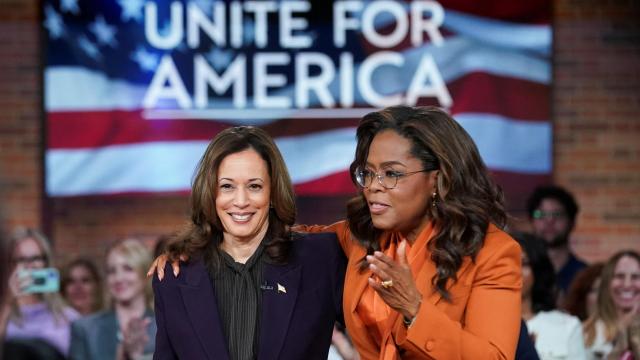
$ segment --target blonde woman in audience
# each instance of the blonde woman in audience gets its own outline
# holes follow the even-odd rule
[[[607,262],[602,271],[595,314],[588,319],[584,325],[585,340],[588,348],[589,359],[640,359],[639,347],[640,346],[640,254],[632,249],[615,253]]]
[[[515,234],[514,238],[519,242],[523,250],[522,255],[522,277],[523,281],[522,294],[522,316],[534,341],[536,350],[541,360],[562,359],[572,360],[577,359],[584,359],[586,355],[581,324],[578,318],[562,312],[555,309],[556,297],[555,276],[553,267],[549,259],[543,242],[535,236],[530,234]]]
[[[29,292],[29,288],[33,281],[28,274],[33,270],[54,267],[52,253],[49,242],[41,232],[30,228],[19,228],[10,238],[7,248],[9,253],[11,274],[9,278],[9,289],[5,300],[2,306],[0,323],[7,321],[6,334],[6,339],[35,338],[43,340],[54,346],[63,354],[68,354],[70,335],[70,322],[80,317],[77,312],[65,304],[58,292]]]
[[[96,312],[102,309],[103,300],[102,283],[100,274],[94,262],[88,259],[82,258],[77,258],[69,263],[63,270],[61,284],[62,294],[69,305],[71,306],[83,316]]]
[[[133,239],[126,239],[116,243],[108,249],[106,257],[106,284],[110,305],[108,310],[80,319],[72,324],[72,336],[70,354],[70,358],[74,360],[93,359],[91,360],[138,359],[151,356],[155,345],[155,337],[156,329],[154,316],[151,309],[152,299],[151,283],[146,278],[145,273],[151,262],[151,253],[140,241]]]

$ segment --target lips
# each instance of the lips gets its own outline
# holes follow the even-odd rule
[[[253,214],[254,213],[229,213],[230,216],[234,222],[243,223],[244,223],[248,222]]]
[[[387,204],[379,202],[371,201],[369,203],[369,207],[371,214],[378,215],[384,213],[390,206]]]

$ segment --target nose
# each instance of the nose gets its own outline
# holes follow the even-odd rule
[[[369,184],[368,190],[371,192],[376,192],[383,191],[386,189],[385,188],[382,184],[382,179],[380,175],[376,174],[374,174],[373,178],[370,185]]]
[[[241,208],[248,206],[249,202],[249,198],[248,194],[247,189],[246,189],[242,187],[237,190],[234,197],[234,203],[233,201],[234,206]]]

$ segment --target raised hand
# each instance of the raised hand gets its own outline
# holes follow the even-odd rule
[[[408,263],[406,252],[406,239],[399,244],[396,254],[398,262],[393,260],[382,252],[376,251],[373,256],[369,255],[366,257],[369,267],[375,276],[368,279],[369,285],[378,293],[385,303],[408,319],[413,319],[417,314],[419,310],[422,297],[417,288]]]

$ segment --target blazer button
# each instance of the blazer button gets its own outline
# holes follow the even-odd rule
[[[429,351],[433,351],[435,346],[435,345],[434,341],[429,340],[428,342],[427,340],[426,346],[426,350]]]

